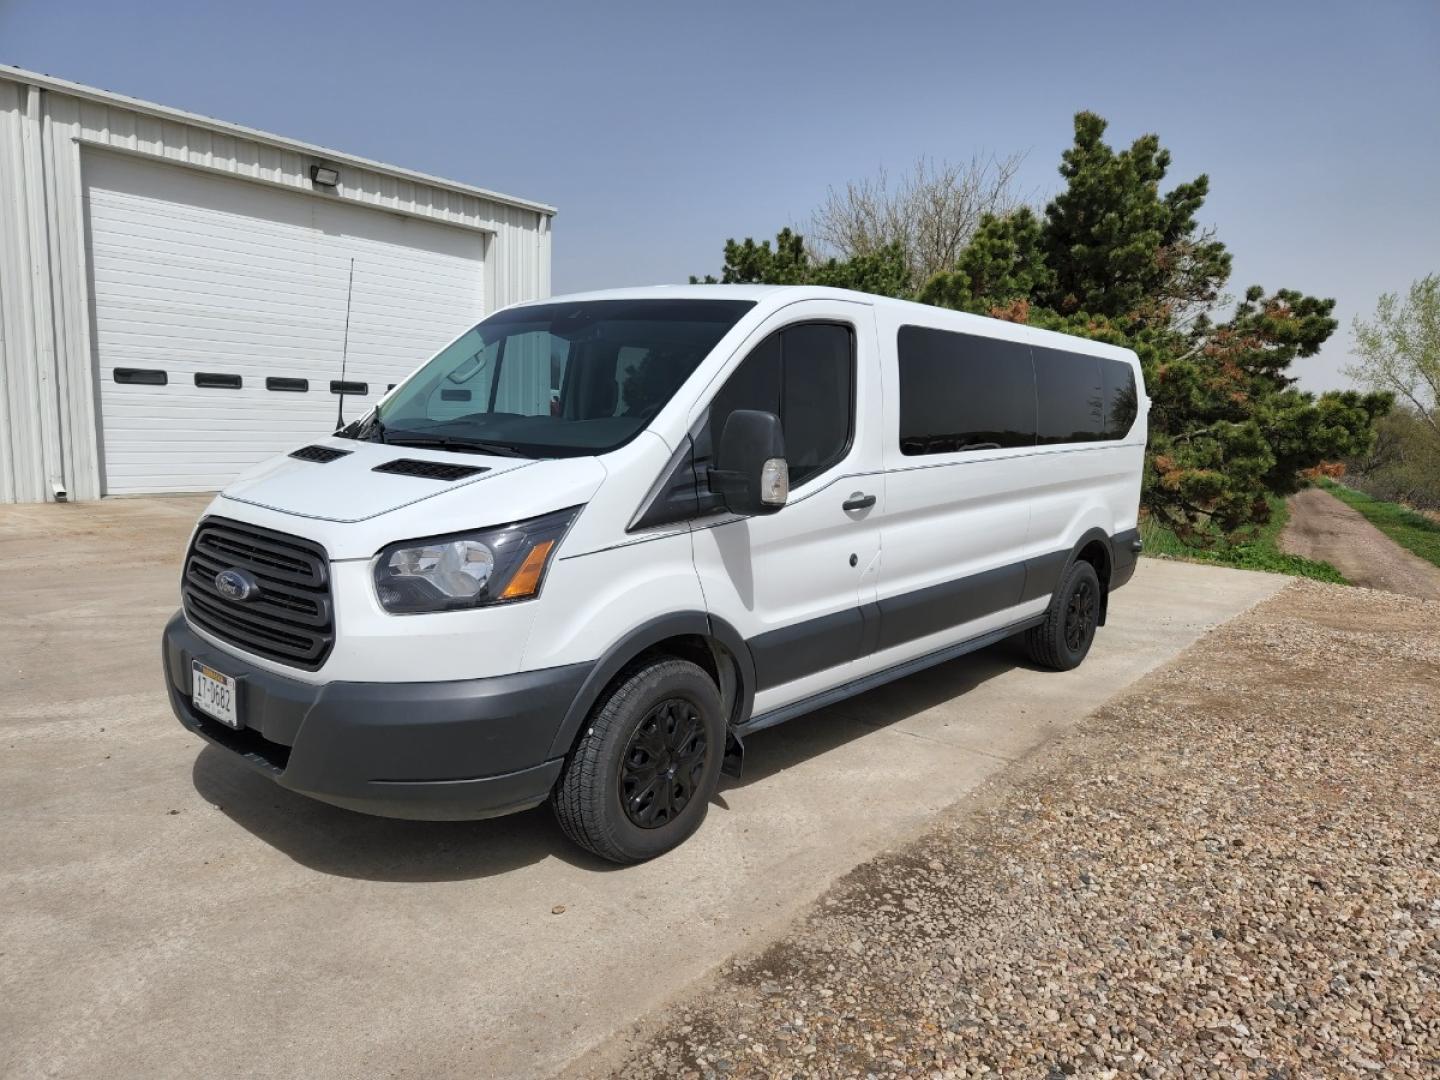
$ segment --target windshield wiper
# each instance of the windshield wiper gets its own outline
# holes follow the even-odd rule
[[[402,432],[397,433],[391,432],[388,437],[382,436],[382,440],[390,445],[418,447],[430,447],[461,452],[490,454],[497,456],[523,458],[527,455],[506,444],[455,436],[420,436]]]

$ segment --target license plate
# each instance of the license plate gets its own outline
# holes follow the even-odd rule
[[[236,680],[198,661],[192,661],[192,700],[196,708],[215,719],[233,728],[240,729],[241,723],[237,708],[237,689]]]

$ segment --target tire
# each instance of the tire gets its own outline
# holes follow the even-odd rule
[[[1094,639],[1102,598],[1102,591],[1097,572],[1089,562],[1077,560],[1069,567],[1056,591],[1041,623],[1026,632],[1025,643],[1028,654],[1035,663],[1054,670],[1067,671],[1076,668],[1086,657]]]
[[[718,785],[725,748],[726,728],[719,692],[710,676],[693,662],[665,657],[630,668],[592,711],[581,739],[567,763],[551,800],[563,832],[578,845],[605,859],[625,865],[648,860],[677,847],[699,828]]]

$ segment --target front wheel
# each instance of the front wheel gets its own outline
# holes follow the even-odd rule
[[[1072,670],[1082,662],[1090,649],[1098,623],[1102,595],[1100,582],[1095,569],[1090,563],[1077,560],[1066,572],[1041,623],[1026,632],[1025,640],[1027,651],[1035,663],[1056,670]]]
[[[565,768],[552,800],[556,816],[567,837],[599,856],[618,863],[633,863],[650,859],[676,847],[698,829],[718,784],[725,745],[725,722],[718,690],[709,675],[695,663],[667,657],[631,669],[591,714],[585,732]]]

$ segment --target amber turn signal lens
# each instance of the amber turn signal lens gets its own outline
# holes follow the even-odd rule
[[[500,599],[504,600],[524,598],[535,595],[550,552],[555,545],[555,540],[546,540],[533,547],[520,567],[502,592]]]

